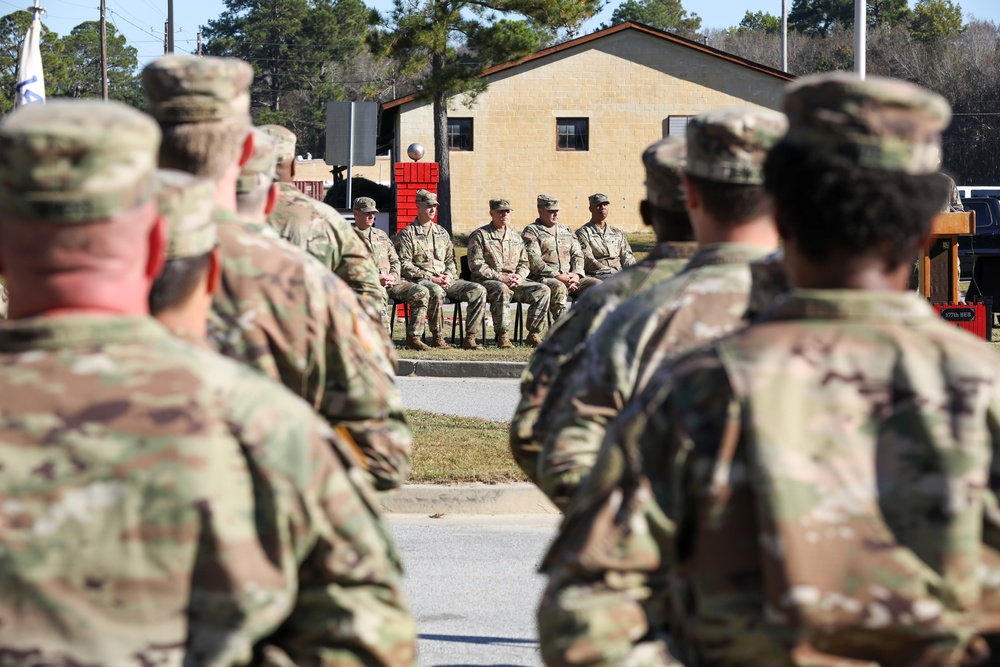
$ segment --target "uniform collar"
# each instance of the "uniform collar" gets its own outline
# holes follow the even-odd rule
[[[853,290],[814,290],[794,289],[779,298],[763,315],[762,320],[770,321],[805,319],[836,320],[864,320],[906,322],[938,317],[926,300],[912,292]]]
[[[697,242],[663,242],[656,245],[647,257],[651,259],[690,259],[696,255],[698,248]]]
[[[747,264],[765,257],[774,252],[774,250],[752,245],[732,243],[719,243],[701,247],[693,256],[688,265],[688,269],[696,268],[702,266],[729,264]]]
[[[170,333],[151,316],[131,315],[77,314],[54,317],[38,317],[7,321],[0,326],[0,350],[11,352],[39,349],[54,349],[125,343],[147,342],[170,337]]]

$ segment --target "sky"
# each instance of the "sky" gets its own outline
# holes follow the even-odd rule
[[[138,51],[140,64],[145,64],[162,54],[164,28],[167,12],[167,0],[106,0],[109,20]],[[702,17],[703,28],[725,28],[737,25],[747,11],[755,12],[759,10],[781,16],[781,0],[683,0],[684,8]],[[174,0],[175,26],[175,48],[181,52],[195,52],[198,28],[223,12],[225,7],[222,0]],[[99,19],[98,0],[40,0],[47,13],[42,21],[59,35],[67,34],[82,21]],[[1000,23],[1000,0],[958,0],[967,21],[971,16]],[[597,16],[584,26],[584,33],[596,28],[608,19],[620,0],[609,0],[608,6]],[[0,10],[4,13],[24,8],[29,4],[29,0],[0,0]],[[379,10],[386,13],[392,6],[391,0],[365,0]]]

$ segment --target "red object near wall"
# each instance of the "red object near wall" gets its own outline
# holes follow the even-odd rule
[[[294,181],[294,185],[303,193],[317,200],[322,202],[325,197],[324,181]]]
[[[415,195],[418,190],[425,189],[436,194],[439,177],[439,167],[437,163],[411,162],[407,163],[395,163],[393,175],[396,195],[396,232],[412,222],[417,213]]]
[[[978,302],[956,303],[932,303],[933,308],[944,320],[989,342],[992,337],[992,322],[993,316],[991,304],[980,301]]]

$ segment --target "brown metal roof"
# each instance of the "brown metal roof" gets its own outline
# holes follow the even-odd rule
[[[683,37],[659,30],[643,24],[629,21],[538,51],[522,59],[489,68],[482,73],[481,77],[486,77],[559,52],[626,30],[636,30],[670,42],[708,54],[747,68],[788,81],[796,79],[793,75],[749,60]],[[419,98],[421,93],[414,93],[382,104],[383,109],[392,109]]]

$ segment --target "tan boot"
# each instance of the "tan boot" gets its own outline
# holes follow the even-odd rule
[[[419,351],[424,351],[432,349],[422,341],[420,336],[412,335],[414,336],[408,336],[406,341],[405,348],[407,349]]]
[[[443,334],[441,333],[435,333],[432,340],[431,347],[439,349],[452,349],[452,346],[447,343]]]
[[[467,335],[463,340],[461,346],[463,349],[470,350],[479,350],[483,348],[477,342],[475,335]]]
[[[509,349],[514,347],[513,343],[512,343],[508,334],[506,333],[502,333],[497,335],[496,340],[497,347],[500,349]]]
[[[525,344],[531,347],[537,347],[541,344],[542,340],[539,334],[535,332],[530,332],[527,336],[525,340]]]

